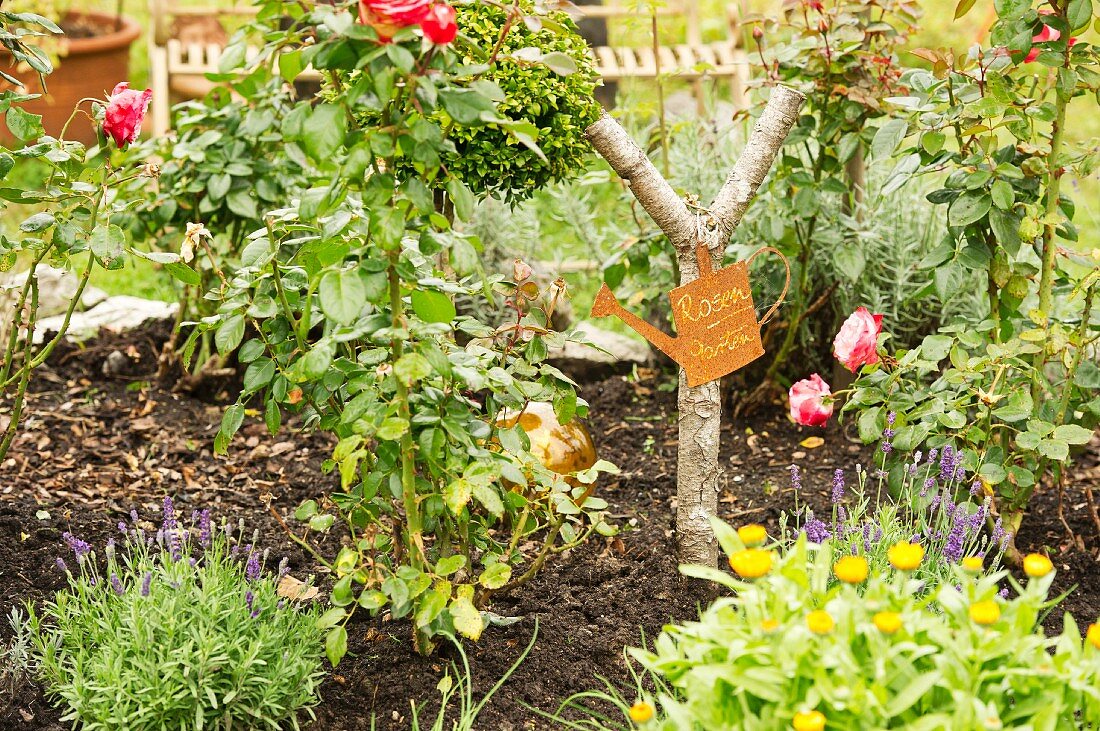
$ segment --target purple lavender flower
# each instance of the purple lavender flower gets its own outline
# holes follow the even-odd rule
[[[910,543],[916,544],[920,544],[923,537],[921,534],[914,534],[910,539]]]
[[[63,558],[57,556],[55,563],[56,567],[62,572],[67,573],[68,569],[67,565]]]
[[[151,571],[146,573],[143,579],[141,587],[141,596],[146,597],[150,595],[151,584],[153,576]]]
[[[109,538],[105,545],[105,555],[108,559],[112,559],[115,553],[115,542],[113,537]]]
[[[177,522],[175,513],[174,504],[170,496],[165,496],[163,504],[162,523],[162,527],[166,532],[174,530],[177,526]]]
[[[260,578],[261,570],[261,564],[258,556],[255,552],[251,552],[247,561],[245,573],[247,581],[255,581]]]
[[[112,572],[110,580],[112,588],[117,595],[121,596],[124,592],[124,588],[122,583],[120,579],[117,574],[113,573]]]
[[[844,471],[841,469],[836,469],[834,473],[832,492],[832,502],[835,504],[839,503],[844,499],[845,491],[845,482]]]
[[[989,511],[991,504],[991,498],[987,497],[974,513],[969,517],[967,531],[974,534],[979,533]]]
[[[936,479],[934,476],[930,476],[925,480],[920,493],[921,498],[925,497],[930,490],[936,486]],[[935,497],[933,501],[938,503],[938,501]]]
[[[250,613],[250,617],[254,619],[259,616],[260,611],[258,607],[254,607],[254,596],[251,591],[247,591],[245,598],[247,608]]]
[[[130,515],[132,522],[136,524],[139,520],[139,515],[135,508],[130,511]]]
[[[965,470],[964,466],[960,462],[956,466],[954,474],[954,480],[958,482],[962,482],[965,477]]]
[[[877,468],[872,476],[876,479],[884,479],[888,476],[888,472],[881,468]]]
[[[283,557],[280,561],[278,565],[278,577],[281,579],[289,573],[289,560],[287,557]]]
[[[945,487],[942,493],[942,498],[941,502],[945,514],[948,519],[951,519],[954,515],[956,507],[948,490]]]
[[[181,560],[182,554],[179,534],[177,530],[172,530],[167,533],[170,554],[172,562],[177,562]]]
[[[1008,599],[1009,595],[1009,591],[1008,587],[1003,587],[999,593],[999,597],[1003,599]]]
[[[871,528],[872,526],[870,522],[865,522],[862,530],[864,549],[868,554],[871,550]]]
[[[949,444],[943,447],[942,454],[940,461],[940,480],[946,483],[953,479],[957,463],[957,458],[954,448]]]
[[[824,522],[816,518],[812,511],[808,511],[808,518],[803,527],[803,531],[806,535],[809,541],[819,544],[823,543],[829,539],[832,535]]]
[[[991,537],[991,543],[996,544],[1000,543],[1004,537],[1005,534],[1002,523],[1002,519],[998,517],[995,522]]]
[[[195,557],[191,557],[189,560],[189,565],[193,568],[197,565],[198,561],[199,560]]]
[[[970,489],[970,494],[973,496],[977,496],[981,491],[981,481],[977,479],[972,482]]]
[[[888,454],[893,451],[893,446],[891,440],[896,435],[896,431],[892,428],[896,419],[896,412],[890,412],[887,417],[887,426],[883,432],[883,440],[881,444],[881,450],[884,454]]]
[[[944,558],[952,563],[956,563],[960,562],[963,556],[964,544],[966,536],[967,522],[967,518],[962,510],[958,510],[951,531],[947,538],[943,553]]]
[[[199,519],[199,531],[200,535],[199,539],[200,543],[204,548],[210,545],[212,538],[211,515],[209,509],[203,509],[200,514]]]
[[[91,552],[91,546],[86,542],[74,536],[69,532],[64,532],[62,537],[67,546],[72,550],[78,559],[82,559]]]
[[[800,469],[797,465],[792,464],[789,468],[791,479],[791,484],[796,492],[800,492],[802,488]]]
[[[118,524],[118,529],[121,534],[126,535],[128,534],[128,527],[124,521],[120,521]]]

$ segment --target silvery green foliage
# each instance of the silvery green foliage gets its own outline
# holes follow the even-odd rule
[[[37,667],[31,653],[32,643],[26,616],[19,607],[12,607],[7,618],[12,635],[8,643],[0,648],[0,709],[7,706],[13,693]]]
[[[280,598],[276,590],[278,578],[262,571],[266,552],[256,545],[256,535],[211,524],[208,510],[194,515],[189,526],[175,516],[171,501],[166,499],[163,521],[156,533],[145,530],[137,519],[119,524],[119,542],[109,541],[100,555],[87,543],[67,533],[64,537],[73,555],[56,561],[69,585],[29,616],[34,659],[48,696],[64,708],[63,719],[89,731],[112,729],[298,729],[300,715],[311,715],[321,677],[322,644],[314,610]]]

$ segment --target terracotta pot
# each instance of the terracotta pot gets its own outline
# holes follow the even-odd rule
[[[47,77],[48,94],[22,105],[26,111],[43,116],[43,125],[47,134],[57,137],[80,99],[87,97],[104,98],[119,82],[128,80],[131,44],[142,34],[141,25],[124,15],[120,29],[115,16],[97,12],[70,12],[66,20],[79,20],[84,24],[103,29],[103,34],[94,37],[62,39],[64,45],[59,63],[53,73]],[[67,138],[90,144],[96,141],[96,131],[86,117],[79,117],[69,126]],[[43,93],[37,75],[30,71],[16,70],[8,68],[8,72],[22,80],[27,93]],[[5,126],[1,126],[5,137],[11,137]]]

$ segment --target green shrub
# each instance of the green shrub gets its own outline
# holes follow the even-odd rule
[[[171,501],[166,498],[164,521],[156,535],[147,535],[137,523],[118,525],[125,537],[120,546],[108,541],[102,567],[89,544],[67,533],[64,538],[76,556],[75,573],[59,557],[58,566],[65,571],[70,585],[30,616],[39,670],[49,696],[67,708],[63,720],[81,724],[85,731],[104,729],[259,729],[298,728],[298,714],[317,703],[316,691],[321,675],[321,642],[315,612],[290,606],[276,594],[277,579],[264,576],[260,549],[247,536],[211,526],[208,511],[194,517],[188,530],[175,519]]]
[[[474,191],[499,194],[510,200],[525,199],[538,189],[554,181],[570,178],[583,169],[590,149],[583,136],[585,129],[599,118],[600,108],[592,95],[599,79],[587,54],[587,44],[575,31],[575,25],[565,12],[551,11],[529,24],[522,18],[515,19],[499,47],[495,62],[481,79],[498,85],[504,96],[497,103],[498,114],[513,120],[530,122],[538,132],[531,132],[542,154],[518,144],[508,130],[494,123],[479,127],[455,127],[448,133],[456,151],[444,161],[446,168]],[[459,29],[483,52],[495,48],[508,21],[511,6],[470,1],[456,6]],[[467,45],[461,47],[465,62],[472,64],[485,62]],[[532,14],[534,2],[522,0],[516,4],[522,13]]]
[[[827,545],[816,549],[804,536],[786,553],[747,548],[731,528],[715,521],[716,534],[740,573],[765,572],[761,578],[742,581],[714,568],[684,567],[685,574],[716,581],[734,591],[733,597],[719,599],[695,622],[666,627],[650,651],[632,650],[630,654],[671,689],[652,699],[660,709],[654,729],[781,729],[800,728],[861,729],[903,728],[910,729],[1090,728],[1100,721],[1100,631],[1092,628],[1084,644],[1072,617],[1067,614],[1063,634],[1048,639],[1037,625],[1042,612],[1053,604],[1046,597],[1054,575],[1049,561],[1040,557],[1028,558],[1034,577],[1021,587],[1004,571],[989,573],[955,570],[957,585],[946,584],[933,594],[921,594],[918,578],[894,568],[862,578],[850,568],[860,560],[849,556],[849,566],[834,567],[838,557]],[[1001,598],[996,587],[1005,580],[1018,592],[1014,599]],[[834,581],[834,574],[857,580],[856,584]]]

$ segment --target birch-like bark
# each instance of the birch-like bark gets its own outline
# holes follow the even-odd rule
[[[695,251],[697,243],[706,243],[715,266],[720,266],[727,243],[771,167],[775,157],[798,116],[805,96],[785,86],[777,86],[753,128],[742,154],[706,214],[694,215],[620,125],[606,113],[585,132],[595,149],[605,158],[676,248],[682,286],[700,277]],[[716,513],[721,470],[718,462],[721,409],[719,381],[689,388],[685,374],[681,368],[678,393],[679,427],[676,528],[680,563],[717,566],[718,547],[708,518]]]

